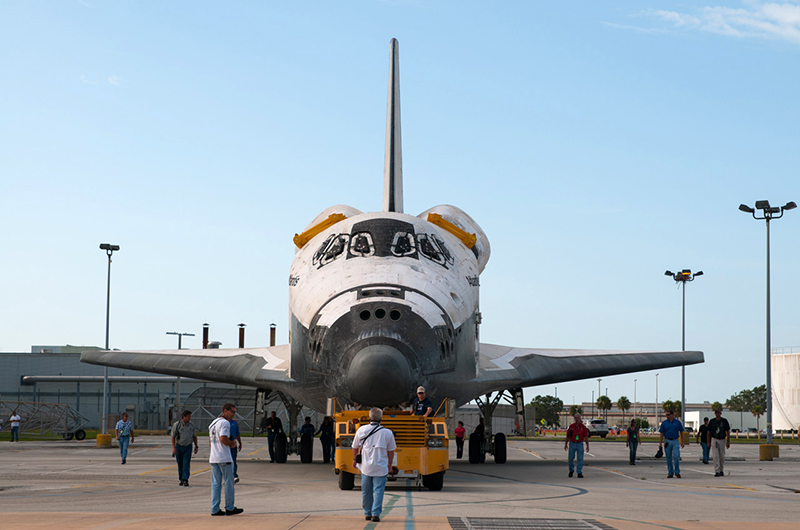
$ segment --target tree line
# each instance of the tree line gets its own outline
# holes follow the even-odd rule
[[[726,400],[724,407],[732,411],[742,412],[750,412],[756,417],[758,426],[760,417],[766,412],[766,386],[762,385],[749,390],[743,390]],[[537,395],[528,405],[534,409],[537,423],[557,427],[561,425],[561,415],[564,409],[563,401],[557,397]],[[608,412],[614,405],[611,399],[605,395],[599,397],[594,405],[606,420]],[[678,417],[681,413],[682,406],[680,400],[665,400],[661,405],[663,412],[671,411]],[[616,406],[623,414],[623,424],[626,424],[625,419],[626,414],[632,407],[631,401],[625,396],[621,396],[617,401]],[[569,409],[569,415],[572,416],[576,413],[584,414],[580,405],[571,405]],[[712,410],[722,410],[723,406],[718,400],[711,404]],[[643,423],[641,427],[648,427]]]

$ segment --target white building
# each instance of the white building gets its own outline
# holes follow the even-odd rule
[[[773,430],[782,430],[797,429],[800,424],[800,347],[792,348],[773,348],[771,360],[773,404]]]

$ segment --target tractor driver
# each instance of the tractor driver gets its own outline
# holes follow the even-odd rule
[[[433,404],[432,400],[426,397],[426,391],[423,386],[419,386],[417,390],[417,396],[414,400],[413,406],[414,414],[418,416],[428,417],[433,415]]]

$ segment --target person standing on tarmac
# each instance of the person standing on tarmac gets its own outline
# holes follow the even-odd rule
[[[705,416],[704,420],[704,424],[699,427],[696,437],[696,442],[700,444],[702,449],[702,460],[704,464],[709,464],[709,449],[710,449],[708,437],[708,432],[709,418]]]
[[[715,418],[708,423],[708,444],[713,447],[715,462],[715,477],[724,477],[724,467],[725,451],[730,448],[730,425],[726,418],[722,418],[722,410],[714,410]]]
[[[192,452],[192,443],[194,443],[194,455],[199,451],[195,425],[191,421],[191,411],[185,409],[182,413],[182,418],[174,423],[171,433],[172,449],[172,455],[176,458],[180,484],[180,486],[189,486],[188,479],[190,475],[190,467]]]
[[[626,447],[630,448],[629,449],[629,455],[630,465],[636,465],[635,461],[636,457],[637,449],[639,441],[639,428],[636,419],[633,419],[627,431]]]
[[[9,419],[11,426],[11,442],[19,442],[19,430],[21,418],[15,409]]]
[[[333,419],[329,416],[325,416],[316,434],[320,434],[320,441],[322,446],[323,458],[323,463],[329,463],[331,460],[335,460],[335,445],[334,424]]]
[[[226,403],[223,407],[222,414],[209,425],[209,437],[210,451],[209,462],[212,468],[211,480],[212,486],[212,501],[211,516],[218,516],[234,515],[242,513],[244,510],[235,506],[235,495],[233,471],[233,462],[230,449],[236,446],[236,441],[230,438],[230,422],[236,414],[236,406],[231,403]],[[225,510],[220,509],[222,486],[225,490]]]
[[[128,448],[129,443],[133,443],[134,439],[132,424],[128,419],[129,416],[127,412],[123,412],[120,419],[117,423],[115,429],[115,436],[119,444],[121,459],[121,464],[126,464]]]
[[[587,427],[582,423],[580,414],[576,413],[574,416],[574,423],[568,427],[565,441],[564,450],[568,452],[569,471],[568,476],[572,478],[575,469],[573,462],[577,456],[577,474],[578,478],[583,478],[582,470],[584,461],[584,449],[583,444],[585,443],[585,450],[589,452],[589,435]]]
[[[277,416],[275,411],[272,411],[270,416],[266,421],[264,425],[267,430],[268,438],[268,446],[271,464],[275,462],[274,443],[276,435],[283,432],[282,422]]]
[[[426,389],[421,385],[417,390],[417,396],[414,400],[413,406],[414,414],[418,416],[428,417],[433,415],[433,404],[432,400],[426,397]]]
[[[659,430],[660,434],[659,449],[661,449],[663,444],[667,462],[668,472],[667,478],[673,478],[673,474],[676,478],[681,478],[680,469],[680,449],[684,447],[683,436],[684,428],[681,422],[674,417],[674,411],[666,411],[667,419],[662,422]]]
[[[370,424],[361,426],[356,433],[352,442],[353,458],[353,466],[358,468],[361,473],[362,505],[366,519],[379,523],[387,477],[392,471],[393,458],[396,447],[395,439],[391,430],[379,425],[384,411],[378,408],[372,408],[369,412]]]
[[[239,483],[238,468],[237,457],[243,446],[238,423],[234,418],[230,422],[230,429],[231,433],[230,438],[237,443],[238,446],[231,447],[231,454],[233,462],[234,483]]]
[[[461,459],[463,455],[464,440],[465,434],[465,430],[464,425],[462,421],[458,421],[458,425],[455,430],[456,441],[457,449],[457,459]]]

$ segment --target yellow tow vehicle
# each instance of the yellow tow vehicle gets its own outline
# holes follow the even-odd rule
[[[393,463],[393,473],[389,475],[388,480],[407,479],[414,479],[417,486],[421,485],[433,491],[442,490],[445,471],[449,468],[449,442],[445,418],[416,416],[410,411],[391,411],[385,411],[380,424],[393,432],[397,447]],[[335,471],[339,478],[339,487],[343,490],[353,490],[356,475],[360,474],[359,470],[353,467],[352,443],[358,427],[369,423],[369,410],[350,410],[334,414],[336,451],[335,460]]]

